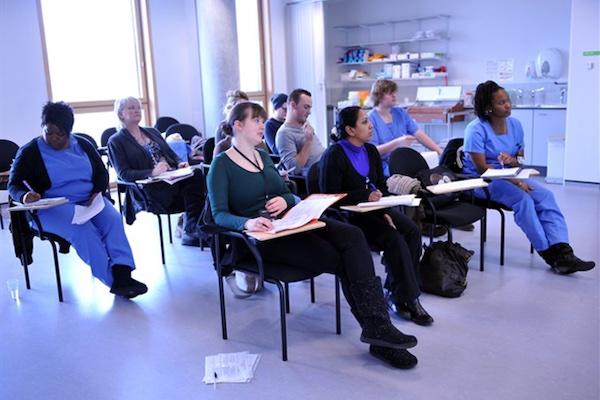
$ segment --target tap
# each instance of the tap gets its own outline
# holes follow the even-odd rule
[[[565,104],[566,103],[566,99],[567,89],[568,88],[564,87],[560,89],[560,102],[561,104]]]
[[[521,89],[516,89],[517,97],[517,104],[522,104],[523,96],[523,90]]]
[[[542,88],[532,89],[530,92],[531,101],[534,105],[538,105],[543,103],[542,99],[543,97],[542,93],[544,92],[545,88],[541,87]]]

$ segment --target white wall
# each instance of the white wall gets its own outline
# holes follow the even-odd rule
[[[11,140],[21,145],[40,133],[40,116],[42,106],[48,99],[36,0],[0,0],[0,53],[2,57],[0,64],[0,138]],[[202,102],[201,93],[198,48],[194,7],[194,0],[149,0],[149,8],[154,49],[153,54],[156,72],[157,95],[160,114],[171,115],[183,122],[188,122],[203,130]]]
[[[529,82],[524,73],[526,63],[534,58],[540,50],[550,47],[559,48],[567,61],[569,46],[570,0],[532,0],[528,1],[514,0],[499,1],[483,0],[464,0],[451,2],[439,0],[401,1],[377,0],[365,1],[361,0],[329,1],[326,8],[328,44],[328,82],[333,85],[338,80],[339,68],[334,67],[335,59],[344,53],[340,50],[333,47],[338,31],[332,30],[333,26],[396,20],[409,17],[443,14],[451,16],[449,26],[448,66],[450,84],[473,84],[487,79],[486,70],[486,61],[513,58],[515,69],[514,82]],[[566,70],[560,80],[566,80],[567,76]]]
[[[569,89],[568,93],[565,154],[565,179],[589,182],[600,182],[600,126],[599,122],[600,104],[599,100],[600,80],[600,56],[587,57],[583,56],[583,51],[600,50],[600,34],[598,25],[600,20],[600,9],[598,0],[573,0],[571,12],[571,52],[569,69],[570,73],[568,81]],[[589,69],[587,63],[593,63],[593,67]]]
[[[285,93],[289,93],[292,89],[288,87],[287,62],[286,39],[285,6],[286,0],[270,0],[269,3],[271,35],[272,66],[273,92],[276,93],[280,92]]]
[[[48,99],[42,54],[40,31],[37,16],[37,0],[0,0],[0,53],[2,57],[0,64],[0,138],[10,140],[20,145],[24,144],[40,133],[40,118],[42,106]]]

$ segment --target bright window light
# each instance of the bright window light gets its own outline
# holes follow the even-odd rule
[[[240,89],[247,92],[261,92],[263,89],[261,59],[261,52],[259,19],[259,7],[258,0],[236,0],[236,16],[240,81]]]

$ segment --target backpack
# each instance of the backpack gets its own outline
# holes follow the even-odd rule
[[[464,248],[458,243],[453,243],[445,241],[437,241],[428,246],[424,246],[424,253],[420,265],[419,276],[420,274],[420,287],[423,292],[451,298],[460,296],[466,288],[467,282],[468,263],[474,252]]]
[[[435,185],[441,182],[449,182],[457,180],[457,178],[454,172],[444,166],[441,165],[434,168],[420,171],[417,175],[417,178],[421,183],[424,188],[428,186]],[[446,194],[433,195],[429,198],[436,208],[446,206],[458,200],[460,197],[458,193],[450,193]]]
[[[450,140],[441,155],[439,165],[442,165],[448,168],[452,171],[458,173],[462,172],[464,156],[464,140],[460,138],[457,138]]]

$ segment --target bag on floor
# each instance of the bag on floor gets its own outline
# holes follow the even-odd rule
[[[458,243],[453,243],[445,241],[437,241],[429,246],[424,246],[424,253],[420,265],[420,287],[423,292],[451,298],[460,296],[466,288],[467,282],[468,263],[474,252],[464,248]]]

